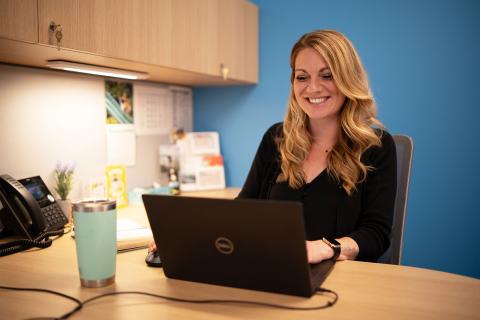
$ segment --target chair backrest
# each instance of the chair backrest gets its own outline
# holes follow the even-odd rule
[[[396,145],[397,161],[397,188],[394,211],[394,215],[391,234],[390,246],[386,252],[379,258],[378,262],[393,264],[400,264],[402,254],[403,242],[403,232],[406,213],[410,176],[413,154],[413,141],[409,136],[403,135],[392,135]]]

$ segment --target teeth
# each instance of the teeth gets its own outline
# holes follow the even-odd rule
[[[324,97],[320,98],[308,98],[309,102],[315,104],[317,104],[325,102],[327,99],[327,97]]]

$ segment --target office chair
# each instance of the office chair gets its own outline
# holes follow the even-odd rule
[[[413,154],[413,141],[409,136],[403,135],[392,135],[396,145],[397,161],[397,187],[392,228],[390,242],[390,246],[384,254],[376,262],[392,264],[400,264],[403,245],[403,231],[405,219],[407,204],[409,185],[410,176]]]

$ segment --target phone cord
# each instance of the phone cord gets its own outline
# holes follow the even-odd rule
[[[52,231],[41,234],[41,235],[33,240],[27,239],[22,239],[16,240],[6,243],[0,244],[0,257],[12,254],[29,249],[34,247],[41,248],[46,248],[52,245],[52,239],[49,238],[49,236],[59,236],[63,235],[63,230],[59,230],[57,231]]]

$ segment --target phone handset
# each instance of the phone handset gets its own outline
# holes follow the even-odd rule
[[[0,182],[6,194],[5,197],[13,200],[13,203],[7,204],[13,212],[18,224],[19,222],[22,230],[31,239],[35,238],[42,233],[46,231],[47,227],[47,224],[41,210],[40,206],[29,191],[19,182],[10,176],[8,175],[0,175]]]

